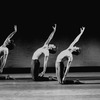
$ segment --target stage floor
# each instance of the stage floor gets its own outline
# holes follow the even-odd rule
[[[13,80],[7,80],[1,79],[0,82],[0,100],[100,100],[100,73],[98,72],[88,72],[84,73],[69,73],[67,77],[67,79],[71,79],[71,80],[75,79],[79,79],[83,84],[66,84],[62,85],[57,82],[57,80],[47,81],[40,81],[36,82],[32,81],[31,76],[30,74],[11,74],[9,75],[15,79]],[[53,73],[51,74],[46,74],[46,76],[51,76],[55,77],[55,74]]]

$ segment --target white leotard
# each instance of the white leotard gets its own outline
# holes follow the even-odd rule
[[[60,62],[65,58],[69,59],[69,57],[71,61],[73,58],[72,53],[67,49],[63,51],[57,56],[56,63]]]
[[[32,57],[33,60],[38,59],[40,59],[38,58],[42,55],[40,54],[44,54],[44,56],[49,56],[49,50],[46,48],[42,47],[38,49],[34,52],[34,53]]]
[[[4,52],[3,53],[8,55],[8,51],[9,52],[7,47],[5,47],[1,46],[0,48],[0,52]]]
[[[2,71],[6,63],[7,58],[9,51],[7,47],[5,47],[1,46],[0,49],[0,62],[1,62],[0,67],[0,71],[2,74]],[[3,64],[3,65],[2,66],[2,64]]]

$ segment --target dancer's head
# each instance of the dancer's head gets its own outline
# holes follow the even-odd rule
[[[49,44],[48,47],[49,51],[51,54],[55,54],[57,51],[57,47],[53,44]]]
[[[73,49],[72,54],[75,55],[79,55],[81,51],[82,50],[78,47],[74,46]]]
[[[15,45],[14,40],[10,40],[8,44],[5,46],[10,50],[14,49]]]

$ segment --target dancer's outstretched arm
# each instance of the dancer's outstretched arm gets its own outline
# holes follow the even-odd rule
[[[44,76],[45,73],[47,68],[48,56],[45,56],[44,58],[43,71],[38,75],[40,76]]]
[[[53,37],[56,30],[56,26],[58,25],[54,24],[56,25],[52,28],[54,29],[52,33],[50,34],[48,38],[44,44],[44,45],[48,45]]]
[[[7,37],[3,44],[4,45],[6,46],[10,41],[10,40],[17,31],[17,26],[15,24],[14,29],[14,31]]]
[[[17,26],[15,24],[14,29],[14,31],[6,38],[11,39],[13,36],[17,31]]]
[[[69,47],[73,47],[79,40],[85,29],[85,27],[84,27],[80,28],[81,33],[80,31],[80,33],[74,40]]]

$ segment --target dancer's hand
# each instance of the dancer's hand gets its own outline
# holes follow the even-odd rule
[[[43,77],[45,73],[46,72],[42,72],[38,75],[41,77]]]
[[[16,33],[17,31],[17,25],[14,25],[14,29]]]
[[[83,28],[80,28],[80,29],[81,32],[82,34],[85,29],[85,27],[81,27]]]
[[[57,24],[54,25],[56,26],[52,26],[55,31]]]
[[[63,83],[65,80],[65,75],[62,80]]]

